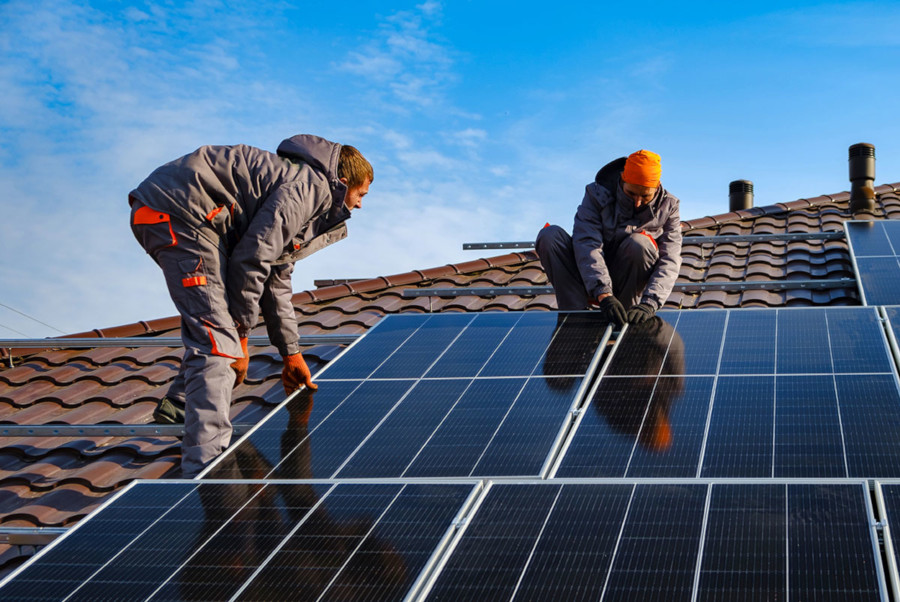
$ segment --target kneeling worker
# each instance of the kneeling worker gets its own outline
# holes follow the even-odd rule
[[[291,272],[296,261],[346,236],[346,222],[352,209],[359,208],[374,177],[371,164],[355,149],[309,135],[297,135],[281,142],[275,154],[249,146],[206,146],[158,168],[129,195],[132,231],[140,244],[162,269],[171,298],[181,316],[181,334],[185,349],[180,371],[154,413],[157,422],[185,422],[185,433],[182,445],[182,477],[193,478],[229,445],[232,432],[229,414],[233,387],[244,380],[249,364],[248,337],[262,310],[270,341],[284,358],[282,381],[288,394],[301,387],[316,388],[300,351],[297,322],[292,303]]]
[[[559,226],[547,226],[538,233],[535,247],[542,265],[554,289],[559,310],[579,310],[598,305],[609,321],[621,326],[627,323],[639,324],[652,317],[670,295],[680,270],[682,240],[678,198],[667,192],[660,184],[660,156],[644,149],[630,155],[610,162],[597,173],[595,181],[587,185],[584,198],[575,215],[573,237]]]

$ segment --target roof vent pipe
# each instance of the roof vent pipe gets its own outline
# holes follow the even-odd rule
[[[850,205],[850,212],[854,214],[858,212],[866,211],[873,212],[875,208],[875,194],[874,190],[875,168],[875,149],[873,144],[859,143],[849,147],[849,177],[851,182]]]
[[[729,207],[731,212],[750,209],[753,207],[753,182],[746,180],[736,180],[729,183]]]

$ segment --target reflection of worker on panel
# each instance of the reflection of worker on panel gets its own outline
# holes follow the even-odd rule
[[[248,440],[222,458],[216,468],[236,479],[293,479],[291,483],[270,483],[257,494],[262,485],[241,483],[198,487],[206,518],[204,528],[198,536],[198,544],[212,538],[226,521],[230,521],[220,535],[224,541],[212,542],[218,563],[211,563],[208,556],[189,563],[175,579],[181,599],[228,599],[289,535],[330,486],[306,484],[296,480],[312,478],[308,423],[313,405],[313,393],[305,389],[287,405],[289,419],[281,437],[282,462],[271,475],[272,467]],[[327,497],[284,545],[278,554],[241,594],[244,599],[315,600],[330,586],[341,592],[344,600],[368,599],[373,591],[391,592],[399,598],[412,586],[403,556],[387,541],[370,532],[377,517],[366,514],[331,515]],[[364,539],[364,563],[346,563]],[[250,501],[238,509],[222,504],[225,497],[231,500]]]
[[[637,326],[630,325],[616,355],[627,349],[631,352],[619,367],[629,374],[640,375],[628,379],[628,385],[614,395],[596,394],[592,405],[613,430],[632,436],[637,435],[639,443],[649,451],[664,452],[670,448],[672,441],[669,413],[673,403],[679,399],[684,387],[684,343],[680,336],[668,322],[656,316],[650,320]],[[679,375],[667,378],[660,378],[668,375]]]

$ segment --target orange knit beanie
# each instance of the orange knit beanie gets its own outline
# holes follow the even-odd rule
[[[634,185],[654,188],[659,185],[661,173],[661,167],[660,156],[650,151],[644,150],[639,150],[628,157],[623,171],[622,178],[625,182]]]

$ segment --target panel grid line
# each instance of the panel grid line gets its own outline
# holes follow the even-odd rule
[[[325,595],[353,559],[359,550],[369,538],[406,488],[406,485],[403,485],[373,523],[366,533],[359,541],[353,550],[347,557],[340,569],[334,574],[329,582],[323,589],[316,601],[322,600]]]
[[[825,312],[826,333],[828,338],[829,349],[829,353],[832,369],[832,381],[835,397],[835,403],[841,439],[842,453],[845,473],[845,477],[849,477],[849,464],[847,455],[845,431],[843,423],[842,412],[835,368],[834,350],[831,339],[830,324],[828,320],[828,313]]]
[[[660,363],[655,375],[656,379],[649,395],[639,429],[634,441],[632,447],[623,475],[628,475],[634,455],[640,439],[640,435],[646,425],[646,420],[660,381],[660,378],[671,348],[672,341],[677,330],[677,326],[680,321],[681,315],[680,313],[673,328],[673,332],[669,339],[666,347],[666,351]]]
[[[776,309],[775,318],[774,339],[773,348],[774,352],[772,394],[773,401],[772,428],[772,448],[771,477],[774,478],[776,469],[776,453],[777,413],[777,405],[778,397],[777,393],[778,379],[778,327],[779,313]]]
[[[366,380],[360,380],[355,388],[347,394],[312,430],[308,432],[304,439],[299,442],[291,451],[286,454],[266,473],[265,478],[267,479],[277,472],[280,467],[302,446],[320,428],[326,423],[328,418],[332,416],[340,408],[346,403],[349,398],[367,382]]]
[[[186,567],[188,563],[216,537],[221,532],[230,525],[237,515],[241,513],[244,509],[266,489],[269,485],[264,485],[255,493],[246,500],[227,520],[223,521],[221,525],[186,558],[179,567],[178,567],[165,579],[159,585],[147,598],[147,601],[151,599],[166,585],[170,582],[173,577]]]
[[[701,450],[698,461],[698,465],[696,473],[696,479],[701,477],[708,441],[709,432],[721,368],[721,364],[728,332],[728,327],[731,315],[730,309],[726,315],[719,352],[717,360],[716,370],[710,395],[710,400],[705,427],[703,440],[701,446]]]
[[[512,602],[515,598],[520,588],[530,565],[535,552],[540,542],[549,521],[554,511],[565,485],[559,485],[556,495],[545,517],[540,530],[537,536],[527,559],[520,573],[515,587],[508,601]]]
[[[706,537],[713,484],[711,483],[707,485],[707,492],[699,542],[699,546],[696,563],[692,596],[692,602],[696,602],[699,591],[699,585]]]
[[[419,380],[426,377],[427,375],[460,337],[466,332],[478,316],[474,316],[470,320],[448,344],[444,348],[441,352],[422,374],[422,376]]]
[[[260,564],[252,574],[248,577],[237,591],[229,598],[228,602],[235,602],[239,597],[251,584],[301,527],[313,516],[315,511],[319,508],[338,485],[334,484],[329,489],[304,515],[291,530],[275,547]]]
[[[613,552],[610,559],[609,569],[606,576],[599,600],[601,602],[604,600],[613,571],[618,552],[630,512],[632,503],[635,495],[637,485],[633,484],[628,503],[624,514]]]
[[[148,531],[157,524],[167,515],[172,512],[190,495],[197,490],[197,485],[189,491],[175,504],[174,504],[164,512],[155,520],[125,545],[114,555],[110,558],[88,577],[81,582],[63,601],[64,602],[70,599],[80,590],[104,569],[108,566],[115,560],[122,555]]]
[[[492,444],[503,425],[506,421],[530,381],[530,378],[525,378],[518,392],[502,418],[495,429],[490,438],[482,450],[472,468],[467,476],[471,477],[477,469],[485,454]]]
[[[400,398],[371,429],[355,448],[335,470],[329,478],[335,479],[344,467],[350,462],[359,451],[375,434],[381,425],[385,423],[388,419],[419,384],[422,380],[417,380]]]
[[[497,344],[490,356],[486,359],[473,378],[472,376],[469,383],[453,404],[447,411],[441,420],[424,442],[401,473],[401,478],[405,476],[421,455],[424,450],[436,435],[441,428],[472,386],[503,344],[508,338],[517,325],[521,321],[522,317],[521,315],[509,329],[501,340]],[[499,379],[504,377],[495,377]]]
[[[784,486],[785,491],[784,496],[785,494],[785,598],[790,600],[790,507],[789,486],[786,482]]]

